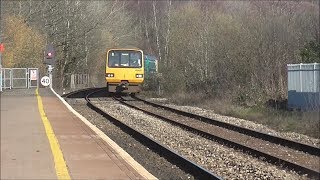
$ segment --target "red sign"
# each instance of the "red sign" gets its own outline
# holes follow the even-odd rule
[[[0,43],[0,51],[1,53],[4,52],[4,44],[2,43]]]

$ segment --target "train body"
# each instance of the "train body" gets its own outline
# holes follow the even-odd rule
[[[158,71],[158,61],[155,56],[151,55],[146,55],[148,54],[144,55],[144,64],[145,78],[149,78],[156,74]]]
[[[107,83],[108,91],[112,92],[137,93],[141,91],[141,86],[144,80],[144,58],[143,51],[139,49],[132,49],[118,48],[116,49],[110,49],[107,51],[106,70],[106,74],[105,78]]]

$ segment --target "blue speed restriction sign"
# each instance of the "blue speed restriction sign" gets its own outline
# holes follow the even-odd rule
[[[49,86],[50,84],[50,78],[47,76],[43,76],[40,81],[43,86]]]

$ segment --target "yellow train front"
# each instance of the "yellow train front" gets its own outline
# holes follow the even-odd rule
[[[141,85],[144,80],[144,64],[143,66],[144,60],[143,51],[138,49],[110,49],[107,51],[106,72],[106,80],[109,93],[110,92],[137,93],[141,91]]]

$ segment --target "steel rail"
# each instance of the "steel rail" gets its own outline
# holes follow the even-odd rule
[[[272,156],[272,155],[252,148],[245,145],[240,144],[220,137],[197,129],[180,123],[159,115],[150,112],[132,105],[125,102],[124,99],[117,99],[120,103],[129,107],[143,112],[147,114],[157,118],[162,119],[167,122],[180,127],[194,133],[211,140],[215,140],[220,143],[232,148],[241,150],[250,155],[256,157],[263,157],[269,162],[278,165],[284,166],[289,169],[291,169],[299,173],[300,174],[306,174],[310,177],[318,177],[320,176],[320,172],[301,165],[276,157]]]
[[[104,90],[102,89],[98,89],[100,90],[93,91],[87,94],[85,98],[87,102],[88,107],[89,107],[109,120],[125,132],[129,134],[140,142],[159,154],[160,156],[164,157],[169,161],[175,164],[188,173],[192,175],[198,179],[222,179],[222,178],[212,173],[191,161],[187,159],[170,149],[162,145],[157,141],[150,138],[144,134],[129,126],[123,123],[102,110],[93,104],[90,100],[90,96],[91,96],[98,92]]]
[[[70,92],[61,96],[61,97],[66,98],[70,98],[68,99],[75,98],[84,98],[86,97],[88,93],[90,93],[94,91],[100,90],[104,90],[105,89],[106,91],[106,87],[103,87],[99,88],[90,88],[82,89]]]
[[[132,97],[137,100],[138,100],[155,107],[164,109],[187,117],[196,119],[206,123],[215,125],[221,127],[244,134],[271,142],[277,144],[288,147],[292,149],[293,149],[305,152],[312,155],[319,156],[320,156],[320,148],[310,145],[294,141],[276,136],[253,130],[245,128],[235,125],[223,122],[213,119],[183,111],[172,108],[154,103],[147,101],[137,97]]]

